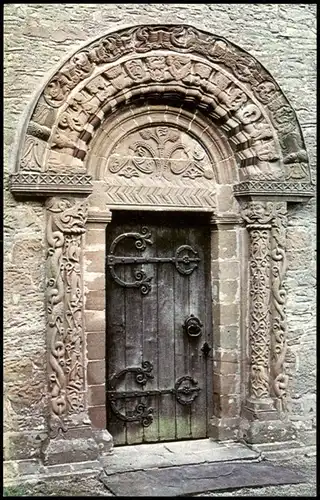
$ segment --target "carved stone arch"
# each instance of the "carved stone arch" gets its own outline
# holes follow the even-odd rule
[[[310,175],[307,155],[302,135],[295,113],[276,82],[258,61],[238,47],[221,37],[207,33],[186,25],[150,25],[123,29],[100,38],[80,50],[52,77],[39,98],[27,127],[17,172],[11,176],[11,187],[13,192],[33,192],[39,195],[58,183],[75,192],[77,184],[81,184],[81,192],[90,191],[90,182],[84,161],[89,142],[105,117],[124,102],[133,102],[139,95],[156,95],[165,99],[175,96],[204,111],[221,129],[225,129],[235,154],[240,171],[240,184],[234,187],[237,195],[266,191],[300,196],[310,194]],[[52,175],[61,174],[56,183]]]
[[[295,113],[274,79],[253,57],[223,38],[186,25],[149,25],[121,29],[95,40],[73,55],[48,82],[36,103],[21,138],[21,148],[16,162],[17,170],[11,174],[11,191],[16,195],[45,197],[47,213],[47,315],[49,391],[50,398],[49,427],[52,440],[63,433],[76,438],[90,429],[85,393],[83,241],[86,236],[87,222],[107,224],[111,216],[110,210],[120,206],[208,211],[212,213],[212,240],[221,253],[232,237],[236,243],[241,235],[248,246],[242,268],[249,268],[248,280],[243,277],[242,289],[247,291],[243,324],[248,323],[249,371],[244,414],[250,424],[245,437],[252,442],[267,439],[271,419],[276,440],[288,439],[288,433],[279,416],[286,408],[287,377],[284,367],[287,331],[285,314],[286,224],[286,201],[307,201],[313,194],[306,148]],[[152,176],[164,175],[161,165],[130,164],[131,170],[124,171],[121,165],[110,169],[110,162],[117,154],[116,146],[121,145],[130,162],[136,157],[127,152],[137,145],[147,148],[151,164],[155,157],[151,152],[161,135],[171,145],[168,151],[164,146],[156,158],[165,161],[166,173],[158,186]],[[213,418],[213,435],[219,439],[232,439],[239,428],[240,411],[228,420],[219,411]],[[235,281],[242,275],[239,251],[234,259],[238,266]],[[175,158],[172,152],[179,150],[181,166],[172,168]],[[216,258],[217,276],[222,274],[220,253]],[[216,284],[221,298],[223,288],[219,277]],[[219,325],[224,324],[223,312],[219,313]],[[194,155],[198,146],[201,155]],[[240,318],[240,304],[236,311]],[[239,226],[246,224],[246,231]]]

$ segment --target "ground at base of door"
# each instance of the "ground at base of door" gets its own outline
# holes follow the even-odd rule
[[[296,471],[302,472],[306,479],[306,483],[270,486],[254,488],[243,488],[220,492],[210,492],[206,491],[191,496],[288,496],[317,497],[316,478],[316,455],[311,456],[297,455],[288,459],[288,457],[283,458],[279,457],[271,463],[278,467],[287,466]],[[4,488],[4,496],[114,496],[111,491],[106,488],[96,474],[96,477],[86,477],[74,476],[67,479],[60,479],[40,481],[36,484],[27,483],[23,485]]]

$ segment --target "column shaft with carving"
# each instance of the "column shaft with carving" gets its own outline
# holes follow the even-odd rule
[[[84,372],[83,333],[83,299],[81,263],[82,247],[82,238],[85,231],[86,213],[86,207],[85,203],[71,201],[60,198],[51,198],[46,201],[47,215],[47,241],[48,245],[47,260],[47,319],[49,387],[50,408],[49,423],[50,438],[54,438],[63,431],[67,431],[69,425],[74,426],[78,419],[82,423],[85,408],[84,395]]]
[[[284,282],[287,268],[286,249],[286,237],[287,215],[286,203],[283,202],[274,204],[274,216],[272,221],[271,238],[271,249],[272,265],[271,282],[272,300],[271,305],[272,317],[271,340],[272,351],[271,362],[272,388],[272,395],[275,400],[277,409],[282,412],[287,410],[287,390],[289,378],[285,371],[285,366],[284,366],[287,348],[287,327],[285,306],[286,300],[286,291],[284,286]]]
[[[250,308],[249,312],[250,316],[250,338],[251,358],[250,383],[249,385],[250,397],[257,399],[265,398],[269,398],[269,363],[270,341],[269,337],[270,321],[270,311],[269,307],[270,297],[269,275],[270,269],[270,231],[268,226],[257,226],[253,225],[249,228],[250,234]]]
[[[250,297],[249,318],[249,337],[250,359],[249,390],[247,406],[264,409],[270,408],[273,404],[270,395],[270,300],[271,243],[271,225],[273,210],[273,203],[264,203],[252,202],[247,204],[242,213],[243,218],[246,222],[250,237],[249,267],[250,275],[249,293]]]
[[[287,405],[287,392],[288,378],[284,367],[287,345],[287,330],[285,310],[286,293],[284,287],[284,280],[287,266],[285,250],[286,246],[286,203],[253,201],[246,204],[242,213],[243,218],[246,222],[250,237],[250,250],[249,255],[250,279],[249,340],[250,360],[249,391],[244,408],[243,414],[245,418],[240,427],[240,434],[250,443],[263,443],[272,441],[284,441],[292,438],[294,431],[286,415]]]

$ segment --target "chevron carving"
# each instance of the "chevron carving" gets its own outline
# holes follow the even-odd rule
[[[193,207],[215,207],[215,192],[206,188],[199,187],[153,186],[141,186],[109,185],[106,190],[106,203],[112,205],[123,205],[124,203],[138,205],[174,206]]]

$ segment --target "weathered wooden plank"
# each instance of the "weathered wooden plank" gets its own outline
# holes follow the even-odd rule
[[[107,365],[106,374],[107,378],[106,385],[108,389],[108,380],[117,373],[126,368],[126,352],[125,337],[126,328],[125,309],[124,290],[113,279],[108,269],[106,271],[106,361]],[[119,419],[112,410],[107,398],[107,427],[114,439],[114,443],[118,445],[126,443],[126,426],[125,422]],[[114,224],[110,224],[107,228],[106,239],[106,251],[108,252],[112,241],[120,232],[122,228],[117,228]],[[118,401],[116,406],[121,413],[125,413],[125,402]],[[122,269],[117,270],[121,279],[125,277]],[[124,385],[120,384],[117,389],[124,390]]]
[[[203,324],[201,336],[190,338],[189,351],[189,360],[190,374],[198,383],[201,389],[197,397],[191,406],[191,431],[193,439],[205,437],[207,433],[207,423],[206,408],[207,398],[206,375],[206,361],[201,350],[208,326],[206,320],[205,299],[207,291],[206,286],[204,268],[205,270],[205,259],[208,254],[206,251],[206,239],[207,233],[206,228],[201,225],[197,228],[190,228],[189,233],[189,241],[191,246],[198,251],[200,261],[197,268],[190,276],[190,310]]]
[[[151,285],[151,289],[149,293],[143,297],[142,304],[143,332],[143,359],[152,363],[153,367],[153,379],[149,379],[146,385],[146,390],[158,389],[158,354],[157,350],[158,342],[158,332],[157,327],[158,323],[157,310],[157,264],[145,265],[144,268],[148,276],[152,276]],[[144,427],[143,432],[143,442],[156,442],[159,438],[158,433],[159,419],[158,410],[159,396],[150,396],[146,401],[149,406],[153,408],[153,421],[148,427]],[[148,257],[152,257],[156,255],[157,226],[151,225],[148,220],[148,227],[152,234],[153,245],[148,245],[144,253]]]
[[[175,381],[184,376],[189,375],[189,340],[184,328],[184,323],[189,314],[189,277],[181,274],[175,268],[174,281],[174,318],[175,340]],[[182,405],[176,400],[176,439],[190,439],[190,407]],[[174,234],[174,250],[180,246],[187,243],[188,238],[186,234],[185,228],[176,227]]]
[[[134,288],[124,287],[125,301],[126,331],[126,342],[125,346],[126,352],[126,368],[141,368],[143,359],[142,354],[143,325],[142,318],[142,295],[139,288]],[[138,420],[133,422],[127,422],[127,444],[141,443],[143,439],[143,426]],[[119,246],[122,255],[129,256],[135,256],[143,253],[136,248],[134,238],[128,237],[123,240]],[[135,273],[141,270],[141,265],[132,264],[128,265],[118,266],[124,268],[124,277],[126,283],[131,283],[135,281]],[[131,373],[126,376],[126,383],[125,390],[130,392],[141,391],[144,387],[138,383],[134,374]],[[126,400],[126,411],[128,415],[132,412],[136,412],[137,406],[143,402],[141,397],[131,398]],[[129,221],[126,232],[140,232],[142,226],[130,217],[128,217]]]
[[[157,306],[158,314],[158,349],[159,361],[158,388],[161,390],[173,388],[175,374],[174,357],[174,328],[173,313],[174,295],[173,288],[174,282],[173,274],[175,270],[172,265],[165,263],[158,263],[158,302]],[[169,394],[159,396],[159,440],[171,440],[175,439],[175,400],[173,395]],[[158,232],[157,237],[157,256],[170,257],[174,251],[172,239],[172,228],[163,226]]]

